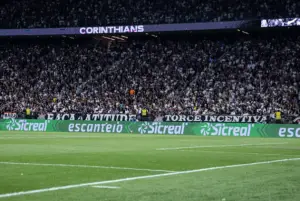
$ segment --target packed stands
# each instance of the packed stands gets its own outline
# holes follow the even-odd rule
[[[263,36],[263,34],[251,35],[244,35],[232,34],[221,36],[192,35],[156,36],[130,37],[124,42],[111,41],[107,43],[91,38],[84,38],[70,39],[66,38],[14,39],[2,41],[0,60],[0,99],[1,111],[22,112],[26,107],[30,107],[33,112],[45,113],[50,112],[70,112],[125,113],[136,114],[142,107],[147,108],[154,114],[166,113],[171,114],[217,114],[240,115],[250,114],[254,115],[271,114],[277,109],[288,115],[296,115],[299,111],[299,95],[300,72],[298,67],[300,51],[300,38],[297,33],[289,32]],[[136,94],[129,94],[130,90],[134,90]]]
[[[11,1],[5,0],[0,2],[0,28],[35,28],[58,27],[90,26],[136,24],[150,24],[175,23],[198,22],[236,20],[271,18],[278,18],[299,17],[300,9],[300,2],[296,0],[279,1],[277,0],[246,0],[242,1],[234,0],[229,1],[223,0],[204,0],[200,1],[194,0],[185,1],[179,0],[154,0],[150,1],[142,0],[118,0],[114,1],[108,0],[53,0],[47,0],[43,1],[35,0],[13,0]]]

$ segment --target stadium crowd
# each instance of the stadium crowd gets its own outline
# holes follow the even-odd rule
[[[140,38],[130,38],[124,43],[115,42],[109,45],[105,45],[88,39],[69,40],[65,39],[47,39],[7,42],[1,47],[0,62],[0,106],[0,112],[22,112],[25,108],[30,107],[32,111],[40,113],[57,112],[124,113],[137,114],[141,108],[148,108],[152,114],[213,114],[244,115],[248,114],[261,115],[267,115],[279,110],[288,115],[299,115],[299,105],[300,95],[299,91],[300,73],[298,66],[300,62],[300,37],[294,36],[278,36],[267,37],[242,37],[237,39],[227,38],[218,39],[187,36],[179,36],[180,39]],[[129,90],[134,90],[136,94],[130,94]]]
[[[169,23],[198,22],[236,20],[254,19],[261,18],[278,18],[299,17],[300,9],[300,2],[296,0],[288,0],[284,1],[272,0],[242,0],[244,1],[234,0],[229,1],[223,0],[182,0],[154,0],[150,1],[144,0],[75,0],[46,0],[42,1],[36,0],[21,0],[23,1],[14,0],[10,1],[4,0],[0,2],[0,28],[35,28],[58,27],[83,26],[119,25]]]

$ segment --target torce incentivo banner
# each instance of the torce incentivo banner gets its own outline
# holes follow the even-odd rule
[[[230,123],[234,122],[241,123],[262,123],[267,121],[267,116],[256,116],[252,115],[242,116],[219,115],[215,116],[217,115],[165,115],[164,120],[165,121],[171,121],[175,122],[179,121],[182,122],[225,122]]]
[[[50,120],[35,120],[13,119],[0,120],[0,131],[48,132],[63,132],[76,133],[80,132],[85,133],[107,133],[148,134],[179,135],[188,135],[211,136],[221,136],[250,137],[267,137],[290,138],[300,138],[300,125],[294,124],[264,124],[242,123],[212,123],[178,122],[117,122],[113,121],[109,122],[105,121],[92,121]]]

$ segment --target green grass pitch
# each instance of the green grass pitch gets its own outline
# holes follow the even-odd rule
[[[119,134],[47,133],[0,132],[0,201],[121,201],[300,201],[300,139],[255,138],[176,136]],[[296,160],[282,161],[290,158],[296,158]],[[190,170],[198,170],[193,172],[187,172]],[[239,166],[232,165],[244,164]],[[268,161],[271,163],[262,163]]]

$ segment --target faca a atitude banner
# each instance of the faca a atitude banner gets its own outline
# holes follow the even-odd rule
[[[0,121],[0,131],[12,131],[35,132],[61,132],[76,133],[80,132],[85,133],[109,133],[113,134],[117,133],[138,134],[150,134],[173,135],[188,135],[211,136],[221,136],[250,137],[267,137],[290,138],[300,138],[300,125],[296,124],[264,124],[242,123],[211,123],[179,122],[128,122],[124,121],[120,122],[112,121],[83,121],[61,120],[36,120],[14,119],[4,119]]]
[[[47,113],[46,118],[48,120],[76,120],[95,121],[129,121],[133,118],[136,118],[136,115],[117,114],[94,114],[86,113],[88,114],[72,113]]]

